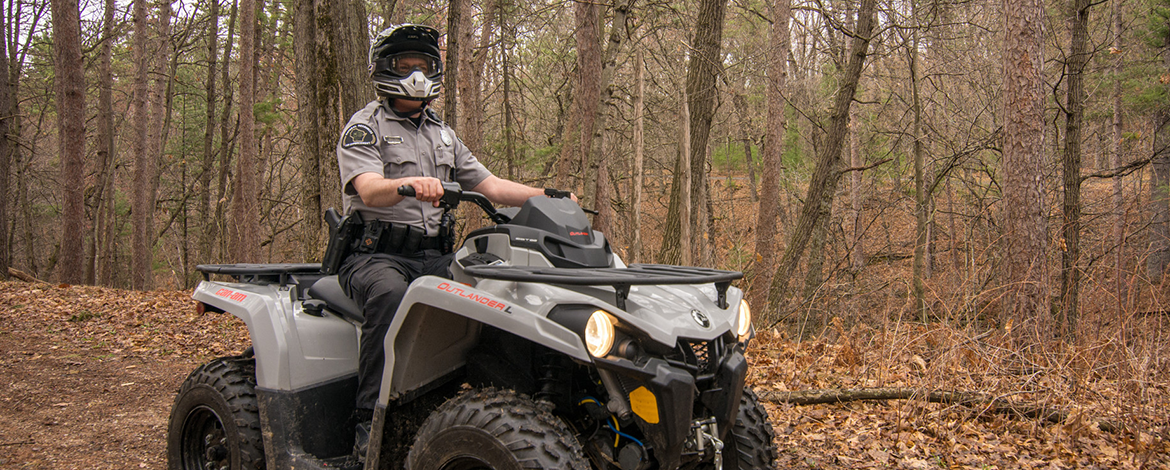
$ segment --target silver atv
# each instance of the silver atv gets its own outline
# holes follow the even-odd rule
[[[743,354],[755,332],[742,291],[730,286],[742,273],[704,268],[646,264],[625,265],[600,233],[591,229],[584,211],[570,199],[532,198],[520,208],[496,211],[484,196],[448,185],[442,203],[448,210],[462,201],[480,205],[496,225],[472,232],[455,254],[449,278],[426,276],[412,282],[387,333],[384,375],[364,463],[352,456],[361,308],[345,295],[335,275],[327,275],[320,264],[240,264],[199,266],[204,273],[232,276],[234,282],[203,280],[192,294],[200,309],[234,314],[245,322],[253,345],[241,355],[216,359],[195,369],[181,386],[170,416],[167,453],[170,469],[522,469],[771,469],[776,455],[768,414],[744,380],[748,365]],[[338,230],[335,212],[330,229]]]

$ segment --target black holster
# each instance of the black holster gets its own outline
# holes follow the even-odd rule
[[[355,211],[343,217],[333,208],[328,208],[325,213],[325,218],[330,234],[326,250],[322,260],[322,272],[329,275],[336,274],[345,258],[352,252],[354,238],[360,235],[364,225],[360,213]]]

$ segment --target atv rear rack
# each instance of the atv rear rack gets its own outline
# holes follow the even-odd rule
[[[255,284],[266,284],[275,283],[281,285],[296,284],[296,280],[303,277],[316,278],[323,276],[320,263],[282,263],[266,264],[239,263],[235,264],[204,264],[196,266],[196,270],[202,272],[204,280],[208,280],[211,274],[228,275],[240,282]]]
[[[465,266],[465,272],[475,277],[490,279],[521,282],[535,282],[548,284],[585,286],[608,285],[616,290],[616,306],[624,311],[630,287],[636,285],[689,285],[714,283],[717,291],[717,305],[724,309],[728,308],[726,293],[732,281],[743,278],[743,272],[696,267],[656,264],[632,264],[625,268],[574,268],[530,267],[499,265],[481,265]]]

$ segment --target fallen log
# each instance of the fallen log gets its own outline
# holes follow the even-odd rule
[[[11,267],[8,267],[7,271],[9,276],[26,282],[37,283],[46,283],[48,282],[40,280],[29,274]]]
[[[960,405],[1000,414],[1007,414],[1042,420],[1056,424],[1067,421],[1069,413],[1026,403],[1013,403],[976,392],[928,391],[911,388],[863,388],[861,389],[819,389],[784,392],[765,391],[758,394],[762,400],[778,403],[788,403],[796,405],[830,404],[854,401],[891,400],[924,400],[928,402],[952,405]],[[1106,421],[1098,421],[1098,428],[1106,432],[1115,433],[1120,431],[1121,427],[1114,423]]]

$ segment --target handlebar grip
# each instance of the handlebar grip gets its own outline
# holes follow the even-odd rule
[[[399,187],[397,191],[399,195],[407,197],[415,197],[416,195],[415,189],[412,186],[406,185]]]
[[[570,198],[572,194],[571,191],[567,191],[550,188],[544,189],[544,193],[547,197],[554,198]]]

